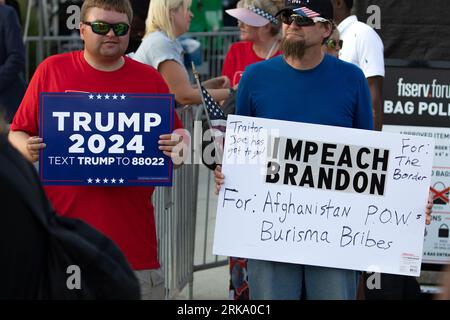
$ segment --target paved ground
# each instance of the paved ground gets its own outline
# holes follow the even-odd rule
[[[224,266],[220,267],[202,271],[194,272],[193,300],[228,300],[228,266]],[[188,288],[186,287],[180,294],[176,299],[188,299]]]

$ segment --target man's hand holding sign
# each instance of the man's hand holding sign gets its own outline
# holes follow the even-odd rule
[[[43,139],[37,136],[32,136],[34,137],[29,137],[27,140],[26,146],[30,161],[35,162],[39,160],[39,154],[41,149],[45,148],[45,143],[43,143]]]
[[[215,170],[216,190],[220,190],[214,247],[214,254],[350,269],[382,272],[417,276],[420,272],[420,265],[424,231],[425,213],[430,214],[431,202],[427,199],[434,145],[431,139],[419,138],[359,130],[236,116],[230,116],[228,122],[224,156],[223,175],[220,168]],[[240,235],[239,242],[227,236],[231,228]]]

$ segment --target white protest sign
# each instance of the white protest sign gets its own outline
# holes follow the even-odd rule
[[[222,170],[226,178],[219,195],[213,250],[214,254],[293,263],[416,276],[420,275],[425,219],[425,209],[429,192],[434,143],[432,139],[420,137],[407,137],[396,134],[229,115],[228,121]]]

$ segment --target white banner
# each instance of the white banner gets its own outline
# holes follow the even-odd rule
[[[228,119],[223,164],[225,180],[219,195],[213,254],[349,269],[418,276],[420,271],[424,233],[425,209],[428,196],[433,158],[434,143],[432,139],[420,137],[408,137],[396,134],[229,115]]]

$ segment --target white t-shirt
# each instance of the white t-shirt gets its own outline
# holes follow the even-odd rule
[[[352,15],[343,20],[338,26],[341,38],[343,41],[343,46],[339,54],[339,59],[355,64],[361,68],[366,78],[385,75],[384,60],[384,47],[381,39],[375,31],[368,25],[358,21],[356,16]]]
[[[168,60],[172,60],[177,62],[184,67],[183,58],[182,59],[183,51],[182,46],[178,40],[173,40],[168,37],[164,32],[160,31],[156,31],[147,35],[143,40],[136,52],[132,57],[133,59],[151,66],[158,70],[159,64],[163,62]]]

